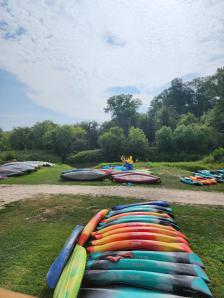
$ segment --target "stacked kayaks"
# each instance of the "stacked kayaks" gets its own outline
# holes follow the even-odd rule
[[[214,171],[206,170],[200,170],[196,172],[193,172],[191,176],[187,177],[180,177],[180,181],[187,184],[200,186],[207,185],[214,185],[218,183],[223,183],[224,181],[224,170],[212,170]]]
[[[39,161],[22,161],[20,162],[14,162],[6,163],[0,166],[0,177],[5,178],[14,176],[18,176],[30,173],[42,167],[52,167],[55,165],[49,162]]]
[[[112,297],[116,298],[139,297],[159,298],[192,297],[196,295],[203,297],[213,297],[207,285],[209,280],[204,270],[204,266],[201,260],[192,250],[186,236],[180,230],[174,219],[172,210],[166,201],[155,201],[125,205],[114,206],[111,210],[105,209],[98,212],[84,228],[77,226],[74,230],[59,256],[50,268],[47,277],[48,286],[55,288],[54,297],[98,297],[107,298]]]

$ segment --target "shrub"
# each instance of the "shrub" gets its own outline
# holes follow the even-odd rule
[[[206,162],[213,163],[211,162],[222,163],[224,162],[224,148],[218,148],[214,150],[211,154],[206,157],[205,157],[203,161]]]
[[[10,161],[16,159],[16,152],[14,151],[3,151],[1,152],[0,153],[0,160],[5,162],[6,161]]]
[[[76,154],[70,154],[66,161],[67,163],[73,165],[71,164],[80,163],[97,163],[102,162],[103,158],[104,159],[103,155],[103,151],[100,149],[97,149],[93,150],[89,150],[81,151]]]

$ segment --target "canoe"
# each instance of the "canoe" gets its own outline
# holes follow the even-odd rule
[[[99,170],[93,169],[79,169],[75,170],[72,170],[61,174],[61,177],[66,180],[79,181],[91,181],[102,180],[108,177],[108,175]]]
[[[99,288],[93,287],[95,288],[81,288],[79,294],[79,298],[129,298],[133,297],[138,298],[186,298],[188,297],[179,296],[160,292],[156,291],[147,290],[147,289],[133,287],[117,286],[112,286],[114,287]]]
[[[92,253],[89,254],[89,258],[96,260],[99,259],[109,259],[112,261],[117,261],[110,258],[113,257],[129,258],[138,259],[142,259],[159,261],[168,262],[179,263],[194,264],[204,268],[204,265],[201,259],[196,253],[169,252],[149,251],[137,250],[134,250],[130,251],[108,251],[104,252]]]
[[[178,231],[165,230],[165,229],[160,228],[156,227],[138,226],[129,226],[131,227],[116,228],[110,231],[103,233],[93,233],[92,236],[96,239],[100,239],[104,238],[108,236],[116,235],[121,233],[138,232],[156,233],[165,235],[170,236],[176,237],[180,237],[186,240],[187,240],[187,237],[182,233]]]
[[[55,288],[55,287],[66,264],[74,248],[80,234],[84,227],[85,226],[79,225],[77,225],[73,230],[71,234],[65,243],[57,258],[55,260],[51,266],[47,274],[46,279],[48,285],[51,289]]]
[[[135,239],[152,240],[157,241],[161,241],[171,243],[182,243],[189,244],[184,238],[176,236],[170,236],[162,234],[157,233],[141,232],[135,232],[131,231],[133,232],[128,232],[120,233],[104,237],[100,239],[94,240],[91,241],[91,245],[101,245],[109,243],[116,241]]]
[[[136,239],[132,240],[127,240],[117,241],[101,245],[96,245],[87,247],[87,251],[90,252],[101,252],[108,251],[113,250],[111,251],[128,250],[134,250],[138,249],[147,250],[157,251],[170,252],[185,252],[189,253],[192,252],[192,251],[188,245],[184,243],[171,243],[149,240]]]
[[[146,205],[148,206],[152,205],[164,207],[169,207],[170,205],[167,201],[163,201],[157,200],[156,201],[152,201],[136,203],[129,204],[123,205],[117,205],[113,207],[112,206],[112,210],[117,210],[129,207],[136,206]]]
[[[87,241],[91,234],[95,229],[100,220],[106,215],[109,210],[108,209],[104,209],[100,211],[88,222],[88,223],[83,230],[78,240],[78,244],[81,246],[83,246],[86,241]]]
[[[175,293],[188,294],[191,292],[204,295],[208,297],[213,297],[206,283],[202,278],[193,276],[181,275],[175,275],[158,273],[142,271],[132,270],[86,270],[84,275],[84,279],[86,283],[91,284],[98,286],[104,286],[116,284],[126,284],[132,286],[143,287],[152,290],[166,291],[168,293]]]
[[[131,173],[117,174],[112,176],[113,181],[117,182],[126,183],[130,183],[147,184],[156,184],[161,182],[159,177],[154,176],[149,174],[142,173],[138,173],[134,172],[136,173]]]
[[[123,258],[116,262],[112,262],[109,260],[93,260],[89,259],[87,262],[86,267],[87,270],[135,270],[153,272],[168,274],[181,275],[197,276],[202,278],[207,282],[209,282],[209,278],[202,268],[196,265],[190,264],[176,263],[157,261],[151,260]]]
[[[73,298],[77,297],[83,277],[84,271],[85,271],[86,259],[87,256],[85,248],[82,247],[77,244],[71,256],[62,273],[55,289],[53,297],[56,298]]]
[[[216,179],[212,178],[207,178],[195,176],[189,176],[190,179],[194,181],[198,181],[202,183],[204,185],[208,185],[217,184],[217,183]]]

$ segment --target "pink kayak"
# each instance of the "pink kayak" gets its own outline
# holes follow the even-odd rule
[[[132,173],[128,172],[130,173],[125,173],[113,175],[113,180],[117,182],[130,183],[155,184],[159,183],[161,182],[159,177],[151,175],[152,174],[138,173]]]

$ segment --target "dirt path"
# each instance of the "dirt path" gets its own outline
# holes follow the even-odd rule
[[[23,199],[30,198],[36,195],[41,194],[84,194],[99,195],[118,196],[134,198],[142,198],[151,200],[160,199],[178,203],[192,204],[220,205],[224,206],[224,193],[212,192],[184,190],[180,190],[161,188],[147,188],[135,186],[136,187],[118,186],[104,186],[100,187],[96,186],[89,186],[75,185],[71,186],[51,185],[0,185],[0,207],[8,203]]]

